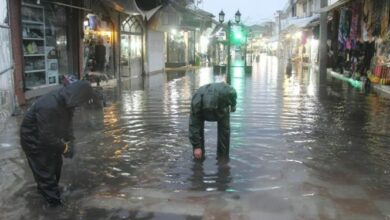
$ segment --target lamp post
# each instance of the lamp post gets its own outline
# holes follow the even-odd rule
[[[221,55],[224,53],[221,53],[220,46],[218,42],[216,50],[218,53],[218,71],[219,73],[222,69],[221,65],[220,67],[221,61]],[[223,24],[225,16],[225,14],[222,9],[221,12],[219,14],[219,21],[221,25]]]
[[[230,74],[231,60],[231,45],[233,44],[237,46],[238,44],[241,48],[244,43],[245,50],[244,51],[244,58],[245,70],[246,68],[246,50],[247,38],[247,34],[243,27],[241,23],[241,14],[239,10],[236,11],[234,19],[235,23],[234,25],[233,22],[229,20],[227,24],[226,40],[227,48],[227,72],[228,76]],[[225,14],[222,9],[219,15],[219,21],[222,25],[223,24],[225,16]],[[233,29],[232,30],[233,25],[237,27]]]
[[[228,55],[227,60],[227,73],[229,79],[230,73],[231,57],[231,51],[230,53],[231,45],[231,21],[228,21],[227,38],[228,50],[227,48],[228,52],[227,50]]]
[[[221,12],[219,14],[219,22],[222,24],[224,21],[225,14],[222,9]]]

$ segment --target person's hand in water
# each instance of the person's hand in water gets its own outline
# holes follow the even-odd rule
[[[195,159],[201,159],[202,157],[202,149],[200,148],[195,149],[193,152],[193,156],[194,154]]]

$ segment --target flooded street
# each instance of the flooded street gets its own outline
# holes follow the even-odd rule
[[[353,88],[345,83],[329,78],[326,85],[320,86],[317,72],[310,69],[297,68],[291,75],[285,75],[283,67],[278,68],[278,60],[274,57],[262,56],[259,63],[254,63],[252,74],[245,74],[241,68],[233,68],[230,83],[238,91],[237,111],[231,114],[231,140],[230,161],[216,161],[217,123],[206,123],[206,159],[203,163],[192,161],[192,148],[188,139],[188,124],[191,96],[203,84],[225,80],[225,75],[213,75],[211,67],[182,73],[167,73],[153,75],[142,81],[123,82],[121,86],[107,90],[107,106],[103,109],[90,109],[86,112],[78,112],[74,120],[77,145],[77,156],[72,160],[65,160],[60,183],[66,205],[61,209],[50,209],[43,206],[43,199],[36,193],[35,182],[18,145],[11,158],[21,169],[1,167],[2,178],[16,176],[17,190],[9,192],[10,186],[2,185],[0,208],[0,219],[185,219],[189,220],[200,219],[344,219],[390,219],[390,99],[371,93],[367,94]],[[9,134],[18,135],[17,129],[9,129]],[[2,139],[1,148],[9,148]],[[18,140],[11,139],[10,144],[18,144]]]

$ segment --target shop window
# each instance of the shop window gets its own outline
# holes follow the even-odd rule
[[[140,24],[135,16],[131,16],[127,18],[122,22],[121,29],[122,32],[126,32],[136,34],[142,34],[143,31],[142,28],[141,24]]]
[[[22,17],[22,30],[24,66],[25,86],[27,88],[33,88],[33,87],[59,83],[59,75],[69,74],[68,57],[68,50],[66,14],[65,8],[51,4],[45,4],[37,5],[24,2],[21,9]]]
[[[195,64],[195,32],[193,31],[189,31],[188,34],[188,59],[189,63],[193,64],[194,66]],[[203,50],[202,52],[204,52]]]
[[[292,17],[296,17],[296,6],[295,3],[292,7]]]
[[[122,76],[131,76],[138,75],[141,71],[142,64],[142,60],[143,30],[142,25],[139,21],[136,16],[129,16],[123,20],[121,27],[121,39],[120,48],[121,46],[120,55],[120,71]]]
[[[185,54],[186,45],[185,40],[184,31],[180,31],[172,30],[172,31],[168,33],[167,42],[167,63],[173,63],[182,64],[186,62],[185,59]]]
[[[8,26],[8,15],[7,4],[7,0],[0,0],[0,23],[1,25],[5,25]]]
[[[140,57],[142,52],[142,39],[143,31],[142,26],[135,16],[130,16],[123,21],[121,27],[121,55],[126,56],[130,56],[128,57],[133,58]]]

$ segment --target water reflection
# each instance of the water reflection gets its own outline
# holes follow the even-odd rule
[[[191,177],[188,179],[191,183],[190,190],[205,191],[209,192],[212,191],[227,191],[231,190],[230,185],[232,178],[230,171],[230,165],[227,161],[220,160],[215,165],[217,170],[215,171],[215,167],[208,164],[204,164],[203,162],[198,161],[194,161],[191,169],[192,173]]]
[[[149,208],[158,202],[168,203],[174,200],[186,204],[190,199],[190,207],[201,206],[200,210],[219,206],[222,197],[234,192],[242,199],[242,203],[228,203],[237,211],[269,213],[275,219],[317,219],[323,215],[325,219],[350,218],[347,205],[339,201],[346,201],[350,204],[385,204],[390,203],[390,155],[388,148],[390,137],[390,101],[374,94],[364,94],[341,82],[329,79],[328,84],[319,85],[317,72],[299,67],[289,76],[285,75],[276,58],[262,55],[258,63],[253,64],[253,74],[245,74],[242,68],[234,68],[230,78],[222,74],[215,74],[208,68],[171,75],[161,73],[146,77],[141,86],[107,90],[108,106],[101,111],[93,110],[75,120],[79,151],[73,162],[65,161],[62,183],[68,191],[64,194],[68,204],[64,211],[59,211],[56,216],[67,216],[74,219],[96,219],[101,216],[107,219],[115,219],[121,216],[132,218],[156,218],[164,215],[155,212],[134,210],[126,212],[122,210]],[[238,92],[237,112],[231,114],[231,159],[228,164],[215,161],[217,131],[215,123],[205,123],[207,160],[202,163],[192,162],[192,148],[187,137],[190,100],[194,91],[202,85],[227,79]],[[15,205],[6,206],[11,216],[18,211],[34,219],[45,219],[40,203],[28,193],[35,190],[27,184],[14,199]],[[108,207],[85,208],[93,199],[107,201]],[[188,209],[175,207],[171,209],[164,209],[165,213]],[[132,197],[142,198],[134,209]],[[91,116],[89,129],[84,125],[85,119]],[[384,205],[371,209],[378,211],[389,207]],[[322,209],[324,202],[331,211]],[[362,209],[353,209],[356,214]],[[328,213],[335,213],[336,217]]]
[[[167,81],[169,82],[176,79],[179,79],[185,76],[187,71],[183,71],[181,72],[173,72],[167,73]]]

